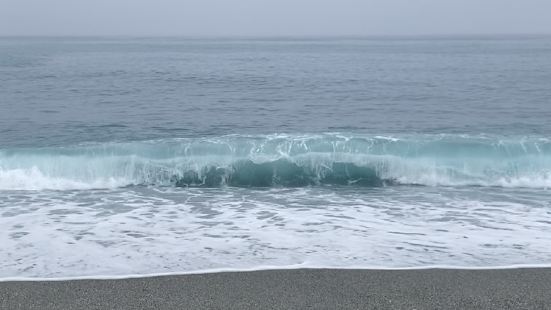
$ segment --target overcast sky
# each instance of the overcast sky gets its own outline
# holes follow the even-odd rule
[[[247,36],[270,35],[401,35],[474,34],[551,34],[551,0],[0,0],[0,35],[181,35],[196,36],[207,35],[214,36],[237,35]]]

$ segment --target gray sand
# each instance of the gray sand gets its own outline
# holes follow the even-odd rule
[[[242,309],[463,309],[551,309],[551,269],[471,270],[414,270],[392,271],[370,270],[285,270],[154,277],[118,280],[87,280],[40,282],[0,282],[0,309]]]

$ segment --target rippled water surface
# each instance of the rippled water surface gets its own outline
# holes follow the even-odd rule
[[[551,37],[502,38],[380,39],[344,39],[324,40],[306,39],[196,40],[172,38],[23,38],[0,38],[0,144],[4,146],[46,146],[89,141],[123,141],[179,137],[218,136],[228,134],[314,133],[332,131],[351,131],[372,134],[397,133],[444,133],[545,134],[551,131],[549,100],[551,96]]]

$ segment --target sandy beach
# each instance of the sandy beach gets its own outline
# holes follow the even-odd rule
[[[0,309],[7,309],[547,309],[551,308],[551,268],[531,269],[478,270],[456,270],[440,269],[418,270],[348,270],[316,269],[282,270],[151,277],[115,280],[28,281],[0,282]]]

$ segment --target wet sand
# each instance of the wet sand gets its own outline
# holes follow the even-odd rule
[[[543,268],[527,269],[483,270],[457,270],[439,269],[417,270],[354,270],[308,269],[218,273],[192,275],[166,276],[115,280],[27,281],[0,282],[0,309],[551,309],[551,269]]]

